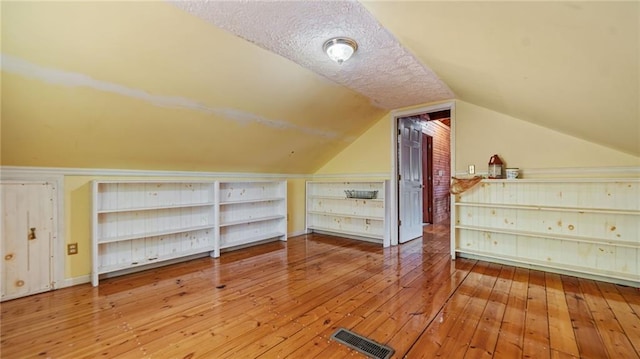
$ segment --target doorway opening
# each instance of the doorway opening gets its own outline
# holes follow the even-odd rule
[[[418,231],[411,228],[416,227],[416,218],[419,218],[420,226],[427,224],[440,224],[452,220],[451,199],[449,193],[450,179],[453,172],[455,142],[454,102],[432,106],[392,114],[393,138],[393,167],[391,195],[391,228],[398,228],[391,233],[392,244],[402,243],[421,236],[422,230]],[[417,136],[409,136],[416,122],[420,129],[419,151],[412,152],[406,149],[416,147],[414,140]],[[420,190],[416,196],[416,186]]]

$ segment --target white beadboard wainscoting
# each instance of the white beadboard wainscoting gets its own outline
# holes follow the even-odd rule
[[[287,222],[286,181],[217,181],[213,182],[181,181],[92,181],[92,284],[97,287],[100,275],[127,273],[136,268],[146,269],[159,263],[171,263],[180,258],[188,259],[202,253],[209,253],[213,257],[219,257],[221,249],[233,249],[275,239],[287,241]]]
[[[571,274],[640,287],[640,178],[612,179],[566,179],[484,180],[466,192],[455,196],[455,222],[452,226],[452,257],[468,257]]]
[[[306,181],[306,229],[308,233],[315,232],[332,234],[379,243],[386,247],[390,246],[389,209],[388,203],[389,193],[389,181]],[[361,191],[366,192],[375,191],[376,195],[372,198],[352,198],[346,195],[346,191]]]

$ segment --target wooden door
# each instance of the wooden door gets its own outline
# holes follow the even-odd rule
[[[403,243],[422,235],[422,164],[421,160],[422,142],[422,132],[420,123],[418,120],[410,118],[401,118],[398,123],[399,135],[398,140],[399,152],[399,217],[400,221],[399,226],[399,242]]]
[[[55,197],[55,188],[53,184],[45,182],[1,182],[0,186],[2,214],[0,248],[0,257],[2,261],[0,276],[1,301],[37,293],[52,289],[52,242],[55,237],[54,213]]]
[[[423,223],[433,223],[433,212],[434,208],[433,203],[433,137],[423,133],[422,136],[423,139],[422,150],[423,186]]]

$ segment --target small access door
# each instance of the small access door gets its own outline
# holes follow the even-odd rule
[[[52,249],[55,236],[55,187],[52,183],[44,182],[3,182],[0,185],[2,216],[1,224],[0,255],[1,264],[0,269],[0,300],[7,300],[41,292],[51,290],[53,278],[52,273]]]
[[[399,242],[404,243],[412,239],[422,236],[422,207],[423,203],[422,192],[422,165],[421,161],[422,141],[422,128],[419,120],[411,118],[400,118],[398,124],[399,133],[398,140],[398,149],[399,157],[398,161],[399,181],[398,185],[399,191]]]

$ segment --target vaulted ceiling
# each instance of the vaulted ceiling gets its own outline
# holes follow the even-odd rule
[[[640,5],[636,2],[361,2],[183,2],[2,2],[2,165],[306,173],[315,171],[393,108],[456,98],[640,157],[640,36]],[[323,55],[321,45],[330,36],[347,34],[361,43],[355,58],[342,65],[334,64]]]

